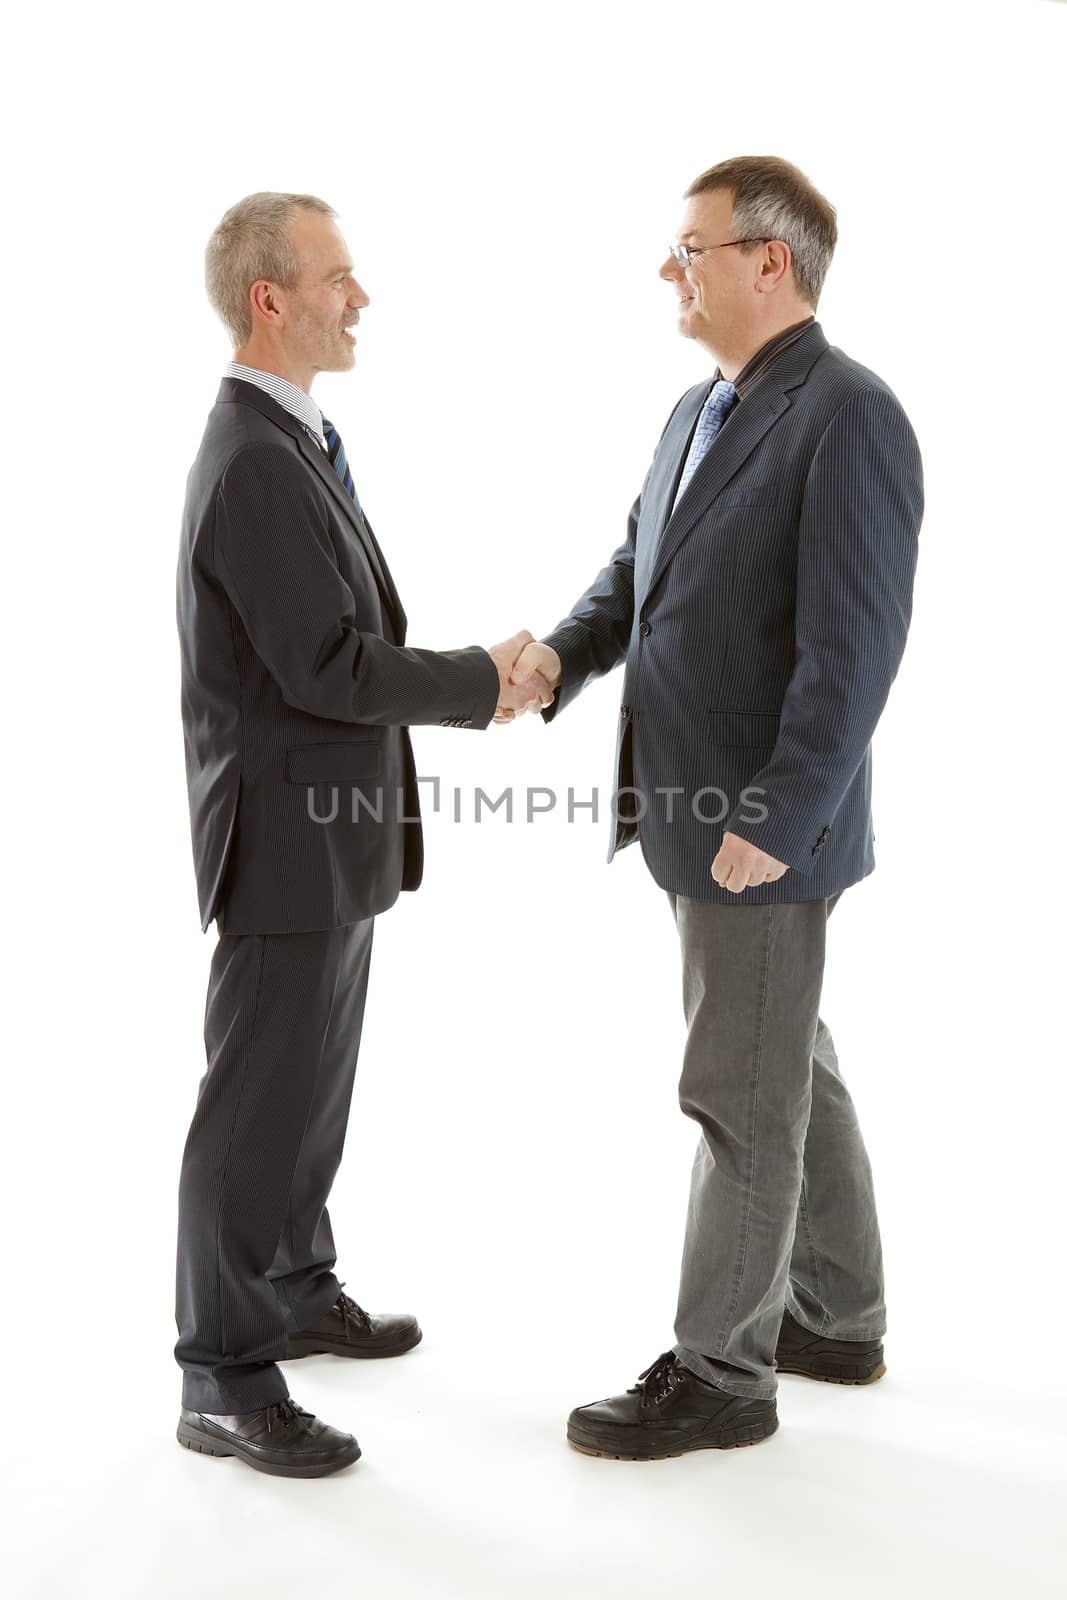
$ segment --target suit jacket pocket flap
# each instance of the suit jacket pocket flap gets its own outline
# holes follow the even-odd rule
[[[359,741],[333,742],[294,748],[287,751],[287,776],[290,781],[302,783],[327,782],[343,782],[376,775],[380,768],[381,751],[377,741]]]
[[[763,483],[756,483],[751,485],[735,488],[726,488],[717,496],[714,504],[720,508],[773,506],[777,504],[779,496],[777,486]]]
[[[778,712],[738,711],[725,711],[713,710],[708,713],[709,740],[715,746],[773,747],[777,740],[780,716]]]

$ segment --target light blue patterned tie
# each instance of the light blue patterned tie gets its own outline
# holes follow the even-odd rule
[[[358,511],[363,512],[356,490],[341,437],[332,423],[323,416],[323,430],[327,445],[328,457],[338,477],[353,500]]]
[[[737,395],[734,385],[725,379],[715,382],[703,406],[693,437],[674,504],[677,505],[720,429]]]

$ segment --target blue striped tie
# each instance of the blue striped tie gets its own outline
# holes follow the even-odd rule
[[[726,380],[719,380],[713,386],[703,406],[694,434],[674,504],[677,505],[720,429],[736,397],[737,392],[733,384]]]
[[[323,429],[327,444],[328,458],[342,484],[353,500],[358,510],[362,513],[362,507],[355,489],[353,478],[348,464],[345,449],[339,433],[330,421],[323,417]]]

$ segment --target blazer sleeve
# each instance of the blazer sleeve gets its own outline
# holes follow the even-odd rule
[[[625,657],[633,621],[635,536],[640,510],[640,495],[630,511],[626,538],[571,611],[542,641],[552,647],[559,656],[562,674],[553,702],[540,713],[544,721],[550,721],[594,679],[612,670]]]
[[[284,447],[256,443],[241,450],[225,467],[217,496],[214,535],[214,557],[217,576],[242,621],[253,646],[289,704],[312,715],[344,722],[390,725],[425,725],[449,720],[483,728],[490,723],[498,700],[499,676],[489,652],[478,646],[440,652],[391,645],[376,633],[357,630],[355,599],[339,568],[329,534],[329,513],[313,479]]]
[[[625,658],[633,625],[636,536],[642,505],[664,435],[685,395],[674,406],[661,434],[639,494],[630,510],[625,537],[606,565],[567,615],[541,642],[550,645],[560,657],[562,676],[552,704],[540,712],[544,721],[549,722],[594,679],[610,671]]]
[[[816,446],[805,483],[798,530],[795,625],[795,665],[783,700],[776,746],[723,826],[804,875],[814,868],[813,848],[830,825],[865,755],[900,664],[910,621],[924,493],[919,443],[901,406],[889,389],[858,390],[836,412]],[[757,805],[766,809],[765,821],[744,820]]]

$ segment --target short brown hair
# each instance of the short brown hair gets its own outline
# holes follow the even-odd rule
[[[265,191],[246,196],[227,211],[211,235],[205,253],[205,273],[208,298],[230,334],[236,350],[251,336],[252,322],[248,295],[253,283],[264,278],[282,287],[292,287],[299,275],[299,263],[290,236],[290,226],[298,210],[314,211],[333,217],[338,214],[325,202],[313,195]]]
[[[734,194],[732,220],[734,232],[741,238],[779,239],[790,247],[794,280],[799,294],[815,311],[837,240],[836,210],[796,166],[776,156],[730,158],[708,169],[690,184],[683,197],[687,199],[715,190],[732,190]]]

